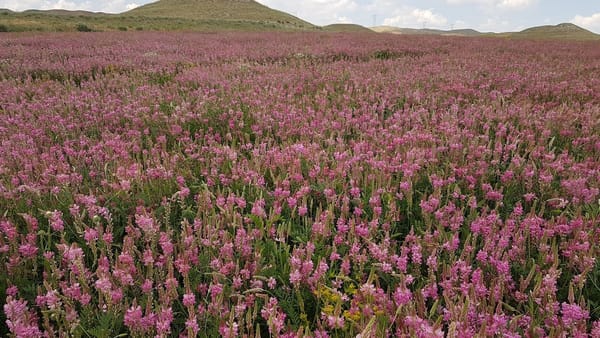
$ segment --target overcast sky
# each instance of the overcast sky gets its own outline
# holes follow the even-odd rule
[[[282,10],[318,25],[326,25],[332,23],[357,23],[365,26],[388,25],[411,28],[437,28],[444,29],[473,28],[483,31],[515,31],[534,26],[567,22],[572,22],[600,34],[600,0],[441,0],[256,0],[272,8]],[[117,13],[154,1],[150,0],[108,0],[104,1],[90,0],[0,0],[0,8],[8,8],[13,10],[62,8],[71,10],[78,9]]]

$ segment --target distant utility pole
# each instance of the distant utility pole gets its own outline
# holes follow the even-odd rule
[[[375,14],[373,14],[373,27],[375,27],[377,22],[377,15]]]

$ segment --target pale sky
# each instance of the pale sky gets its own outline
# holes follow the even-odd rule
[[[432,28],[445,29],[472,28],[482,31],[516,31],[533,26],[571,22],[600,34],[600,0],[445,0],[256,0],[272,8],[284,11],[317,25],[325,25],[333,23],[354,23],[366,26],[387,25],[409,28]],[[48,9],[59,8],[72,10],[76,9],[117,13],[154,1],[150,0],[110,0],[104,1],[82,0],[0,0],[0,7],[20,11],[28,9]]]

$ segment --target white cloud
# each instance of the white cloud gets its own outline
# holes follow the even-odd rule
[[[21,11],[29,9],[40,9],[44,10],[53,9],[79,10],[100,11],[110,13],[119,13],[140,6],[135,3],[130,3],[126,0],[93,1],[89,0],[83,1],[55,0],[4,0],[0,2],[0,8],[7,8],[12,10]],[[152,1],[149,0],[145,3]]]
[[[86,9],[91,3],[87,1],[78,3],[73,1],[58,0],[54,1],[44,0],[10,0],[6,1],[0,1],[0,8],[7,8],[12,10],[21,11],[29,9],[41,9],[45,10],[52,9],[65,9],[69,10]]]
[[[336,22],[339,23],[343,23],[345,24],[352,23],[352,20],[349,18],[345,16],[339,16],[341,17],[337,17]]]
[[[590,16],[583,16],[577,15],[570,21],[573,23],[589,30],[596,32],[600,32],[600,13],[596,13]]]
[[[448,21],[444,16],[435,13],[431,10],[427,9],[417,9],[419,8],[410,9],[406,9],[397,10],[392,17],[385,18],[382,24],[389,26],[393,26],[409,28],[420,28],[424,27],[433,28],[446,28]]]
[[[494,31],[498,32],[519,31],[518,27],[511,26],[510,22],[506,20],[502,20],[499,18],[491,18],[491,17],[480,23],[477,27],[473,27],[476,29],[483,32]]]
[[[271,8],[281,10],[308,21],[314,24],[321,25],[326,25],[342,21],[346,22],[351,20],[348,18],[355,17],[360,11],[360,6],[355,0],[303,0],[299,6],[299,2],[286,0],[258,0],[256,1]]]
[[[455,29],[461,29],[470,28],[470,26],[465,21],[461,20],[456,20],[452,25],[454,30]]]
[[[537,1],[535,0],[503,0],[498,2],[497,6],[501,8],[514,9],[519,9],[526,8],[532,5]]]
[[[126,9],[129,10],[131,10],[140,6],[139,4],[134,3],[130,3],[126,5]]]
[[[445,0],[449,4],[458,5],[473,4],[480,5],[485,7],[494,8],[513,10],[523,9],[531,6],[535,4],[538,0]]]

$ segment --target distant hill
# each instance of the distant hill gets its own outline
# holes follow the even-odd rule
[[[75,10],[75,11],[59,9],[43,10],[30,9],[23,12],[22,13],[26,15],[28,14],[35,15],[45,15],[68,16],[89,16],[108,15],[112,14],[108,14],[99,12],[94,12],[79,10]]]
[[[452,35],[471,36],[478,36],[486,34],[473,29],[456,29],[454,30],[446,31],[446,34],[448,35]]]
[[[402,34],[409,35],[432,35],[455,36],[479,36],[485,34],[472,29],[441,30],[435,29],[424,29],[402,28],[390,26],[378,26],[370,28],[374,31],[382,33]]]
[[[542,39],[558,39],[581,40],[595,40],[600,39],[600,35],[594,33],[590,31],[571,23],[562,23],[554,26],[550,25],[529,28],[522,31],[510,34],[510,37],[519,38]]]
[[[0,32],[13,31],[89,31],[142,30],[165,31],[177,30],[198,31],[314,31],[337,32],[373,32],[413,35],[432,35],[474,37],[481,36],[505,38],[583,40],[600,40],[600,35],[594,33],[571,23],[534,27],[518,32],[492,33],[484,33],[471,29],[440,30],[436,29],[420,29],[380,26],[369,28],[354,24],[335,24],[319,27],[287,13],[270,8],[252,0],[160,0],[120,14],[110,14],[97,12],[60,10],[29,10],[18,12],[0,8]]]
[[[354,24],[332,24],[330,25],[324,26],[321,28],[325,31],[332,32],[355,32],[374,33],[374,31],[370,29],[360,25]]]
[[[312,28],[316,26],[309,23],[287,13],[275,10],[261,4],[252,0],[162,0],[138,7],[122,14],[125,16],[141,16],[155,18],[170,18],[194,20],[212,20],[233,21],[254,22],[268,24],[272,24],[292,28]]]
[[[384,26],[372,27],[371,29],[377,32],[397,34],[418,35],[431,35],[454,36],[480,36],[499,37],[512,38],[535,39],[552,39],[575,40],[600,40],[600,35],[594,33],[571,23],[560,23],[562,24],[535,27],[529,28],[519,32],[489,33],[484,33],[471,29],[446,30],[428,29],[421,29],[403,28],[388,26]]]
[[[88,28],[93,31],[130,30],[145,30],[166,31],[173,30],[206,31],[236,30],[245,31],[302,31],[321,30],[317,26],[286,13],[272,9],[251,0],[160,0],[120,14],[111,14],[82,11],[54,10],[29,10],[21,12],[16,12],[0,9],[0,23],[6,31],[73,31]]]

